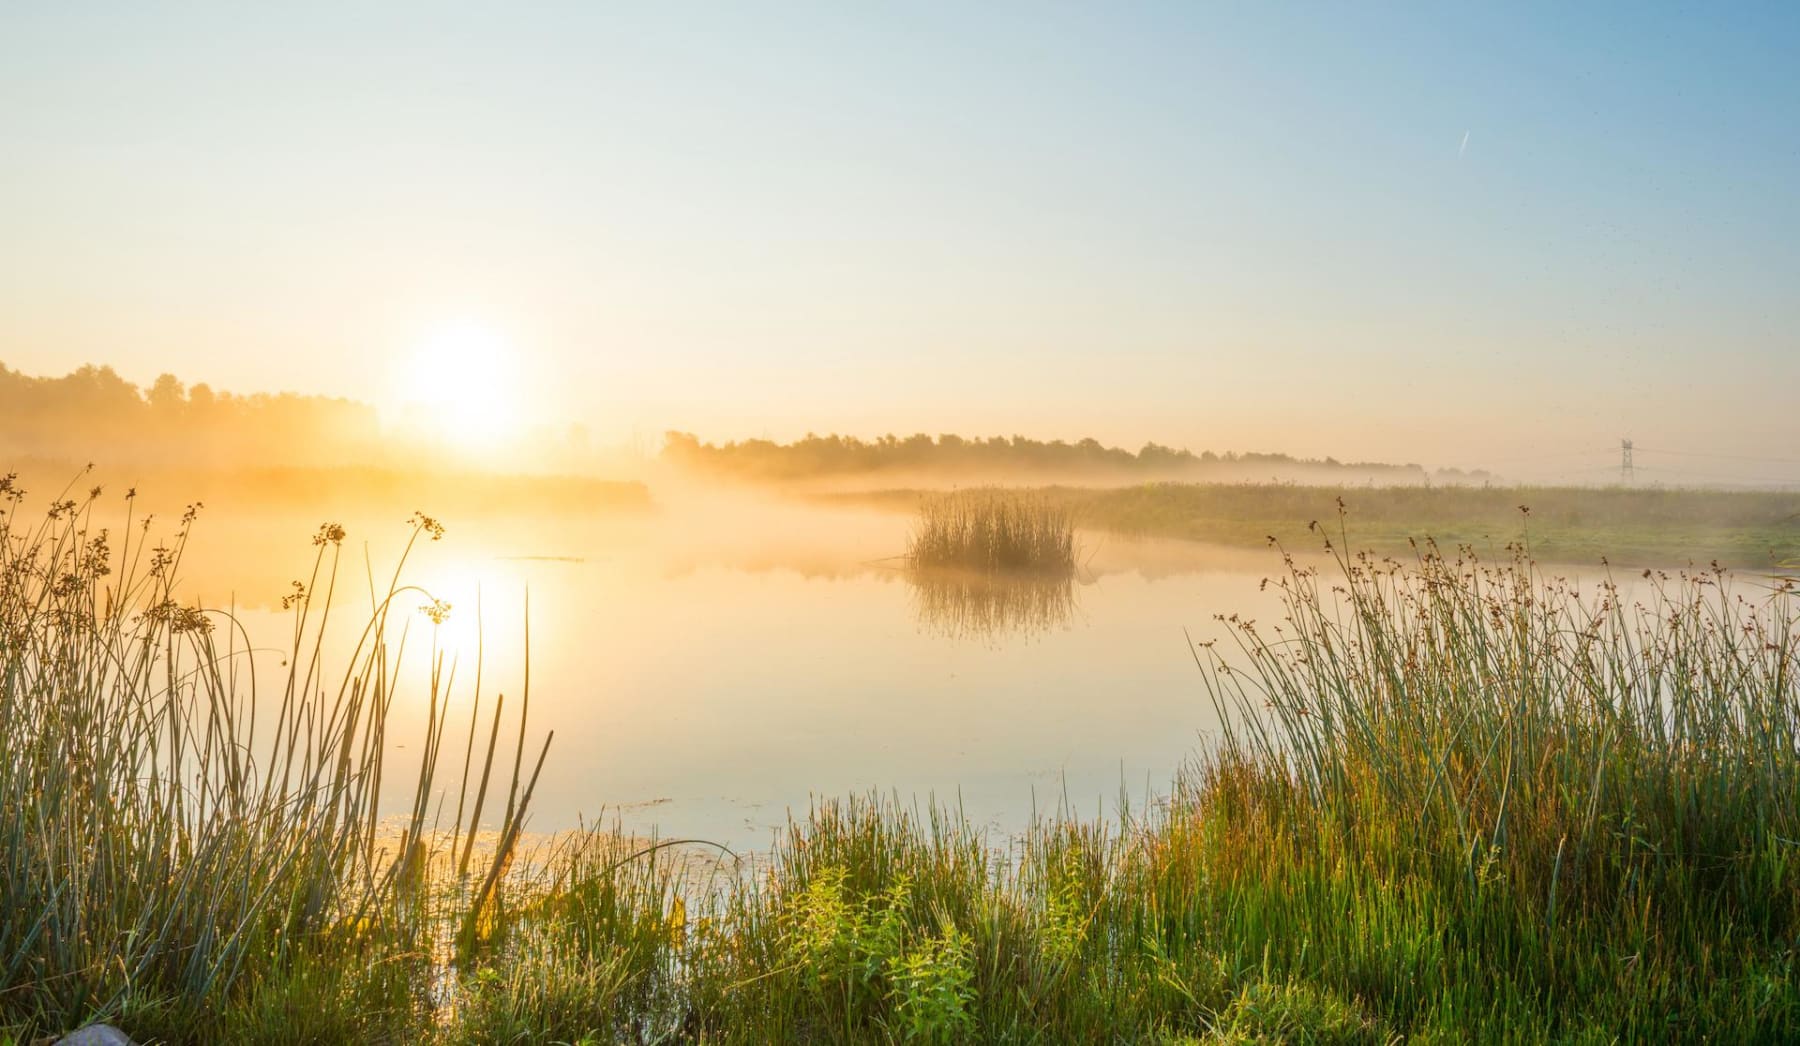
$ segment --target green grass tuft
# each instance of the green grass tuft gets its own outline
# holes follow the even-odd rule
[[[1069,511],[1042,498],[999,489],[978,489],[934,497],[922,503],[909,548],[909,559],[916,568],[1043,574],[1068,576],[1075,568],[1074,525]]]

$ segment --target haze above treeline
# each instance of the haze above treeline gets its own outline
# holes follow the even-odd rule
[[[934,480],[1096,483],[1165,480],[1410,484],[1491,482],[1499,478],[1486,472],[1398,463],[1308,459],[1274,451],[1197,451],[1149,443],[1134,452],[1087,439],[912,434],[905,436],[808,435],[787,444],[763,438],[709,443],[680,430],[664,434],[660,447],[598,444],[581,425],[539,425],[503,445],[475,451],[442,446],[418,425],[387,423],[376,407],[350,399],[287,392],[236,394],[165,374],[141,388],[107,366],[87,365],[61,377],[32,377],[0,364],[0,448],[11,462],[95,462],[110,468],[136,466],[222,471],[268,468],[369,468],[583,474],[636,478],[657,462],[720,478],[787,483],[872,481],[886,486]]]
[[[708,441],[686,432],[665,432],[658,448],[598,446],[579,429],[545,427],[506,451],[470,458],[467,443],[441,444],[357,401],[291,393],[236,395],[166,376],[141,389],[106,367],[88,366],[60,378],[32,378],[0,365],[0,482],[45,501],[170,520],[195,503],[237,529],[229,547],[245,548],[266,537],[309,533],[319,520],[339,520],[373,536],[414,510],[457,521],[504,520],[514,540],[558,521],[613,519],[624,527],[647,526],[684,548],[717,550],[749,537],[763,558],[771,535],[807,533],[842,525],[842,512],[800,522],[820,507],[910,515],[930,493],[996,483],[1031,489],[1101,532],[1251,547],[1277,536],[1295,548],[1310,547],[1309,523],[1347,510],[1359,541],[1391,551],[1417,538],[1503,543],[1522,533],[1521,505],[1531,506],[1535,548],[1570,562],[1720,562],[1761,566],[1795,563],[1795,493],[1671,488],[1658,483],[1552,488],[1502,482],[1495,476],[1401,463],[1307,459],[1276,452],[1198,452],[1151,443],[1132,451],[1089,440],[928,435]]]
[[[713,441],[822,432],[1006,434],[1488,469],[1513,480],[1603,484],[1620,476],[1622,437],[1637,440],[1639,480],[1667,484],[1800,484],[1800,414],[1779,393],[1799,387],[1800,153],[1785,130],[1800,107],[1800,6],[1692,7],[1587,5],[1148,5],[1018,9],[1006,4],[817,5],[781,18],[747,5],[491,5],[448,1],[421,13],[402,5],[8,5],[0,44],[0,280],[0,361],[42,375],[100,360],[146,386],[164,370],[231,389],[324,392],[398,412],[434,384],[512,388],[499,413],[586,422],[599,443],[676,429]],[[471,328],[487,336],[446,364],[444,331]]]

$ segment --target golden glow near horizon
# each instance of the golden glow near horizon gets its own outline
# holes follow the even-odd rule
[[[402,367],[395,383],[402,414],[408,425],[416,425],[451,448],[470,454],[503,447],[518,437],[523,421],[515,350],[505,338],[485,326],[465,321],[440,326],[420,340]]]
[[[1800,108],[1794,4],[1713,14],[1640,4],[1625,33],[1606,5],[1556,5],[1553,19],[1508,5],[1259,5],[1222,19],[1212,4],[1149,4],[1118,17],[1095,4],[1026,20],[1006,5],[821,5],[803,18],[774,18],[748,4],[534,5],[531,14],[449,0],[424,19],[380,5],[137,5],[13,4],[0,17],[0,100],[0,162],[0,365],[38,376],[106,364],[146,388],[161,374],[239,394],[291,391],[377,402],[389,423],[461,457],[511,427],[582,428],[606,446],[673,429],[717,440],[827,433],[1008,435],[1493,468],[1512,478],[1581,483],[1614,471],[1619,436],[1699,456],[1669,479],[1795,483],[1800,411],[1769,408],[1769,390],[1800,387],[1800,205],[1800,150],[1768,128]],[[437,323],[484,323],[472,367],[412,357]],[[511,364],[517,391],[495,392],[476,377]]]

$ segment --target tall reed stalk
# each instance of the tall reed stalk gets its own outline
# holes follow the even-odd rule
[[[1542,1000],[1552,1014],[1596,1009],[1648,1033],[1652,1007],[1672,1005],[1687,991],[1690,1013],[1716,1012],[1718,985],[1739,977],[1755,983],[1791,966],[1800,919],[1800,610],[1793,578],[1736,578],[1719,567],[1603,577],[1586,588],[1536,565],[1521,542],[1505,563],[1483,564],[1467,547],[1449,556],[1427,543],[1411,563],[1333,548],[1326,568],[1288,560],[1279,622],[1222,616],[1234,641],[1198,648],[1226,733],[1202,780],[1203,817],[1229,831],[1234,853],[1219,852],[1211,881],[1261,896],[1300,890],[1263,914],[1276,956],[1304,966],[1305,927],[1331,926],[1361,943],[1327,948],[1346,980],[1404,1010],[1425,1006],[1443,981],[1390,962],[1402,953],[1453,960],[1495,996]],[[1780,991],[1751,1023],[1773,1019],[1792,1030],[1800,1016],[1793,991]],[[1460,1004],[1476,1004],[1477,983],[1454,985]],[[1707,1025],[1697,1017],[1667,1025],[1699,1032]]]
[[[200,509],[192,505],[168,537],[130,515],[131,493],[118,531],[99,525],[102,490],[59,495],[41,518],[28,518],[15,477],[0,477],[0,1026],[20,1019],[65,1028],[94,1015],[155,1011],[201,1028],[248,984],[334,942],[352,950],[371,940],[423,943],[434,931],[416,898],[437,835],[429,819],[451,690],[441,655],[435,656],[424,696],[428,711],[423,760],[397,846],[382,839],[383,758],[413,597],[430,598],[400,578],[415,542],[442,537],[442,525],[420,514],[385,590],[370,586],[371,611],[348,660],[334,667],[325,654],[346,533],[334,523],[319,528],[310,573],[282,602],[293,618],[284,679],[258,680],[246,630],[229,611],[185,602],[178,577]],[[502,839],[515,841],[529,795],[515,773]],[[463,920],[475,920],[492,896],[488,889],[467,900]],[[504,844],[491,857],[490,880],[510,857]]]

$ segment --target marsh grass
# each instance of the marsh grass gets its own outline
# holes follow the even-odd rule
[[[951,569],[968,571],[1070,575],[1076,567],[1073,518],[1068,509],[1036,496],[989,487],[927,498],[921,505],[908,550],[909,561],[917,569]]]
[[[141,1038],[173,1041],[992,1042],[1794,1041],[1800,1034],[1800,682],[1800,614],[1792,584],[1707,571],[1636,576],[1585,590],[1536,566],[1522,546],[1498,564],[1424,545],[1405,561],[1344,553],[1341,531],[1324,562],[1286,560],[1280,617],[1260,622],[1224,616],[1225,638],[1194,648],[1200,678],[1227,727],[1163,803],[1106,820],[1048,819],[1012,839],[992,840],[954,810],[869,797],[819,802],[746,871],[705,871],[678,849],[580,832],[537,860],[516,859],[516,832],[485,834],[465,876],[462,817],[446,842],[414,804],[393,859],[377,855],[378,742],[398,654],[360,662],[320,701],[310,644],[296,645],[294,697],[253,731],[218,619],[172,599],[180,541],[119,579],[97,568],[135,558],[93,545],[74,502],[34,529],[22,526],[13,503],[4,573],[5,685],[0,694],[0,1021],[22,1037],[107,1015]],[[489,774],[480,740],[491,720],[471,709],[467,805],[522,809],[535,763],[519,750]],[[275,729],[277,758],[243,741]]]
[[[1205,863],[1215,891],[1242,899],[1236,916],[1282,968],[1318,971],[1397,1018],[1441,1012],[1457,1027],[1501,1028],[1514,1019],[1547,1028],[1610,1030],[1630,1039],[1667,1035],[1747,1042],[1792,1037],[1800,1026],[1793,943],[1800,928],[1800,612],[1792,579],[1736,578],[1721,568],[1605,579],[1587,592],[1535,566],[1522,543],[1499,565],[1425,544],[1410,561],[1342,551],[1341,535],[1327,569],[1286,561],[1283,619],[1263,624],[1227,616],[1235,642],[1196,650],[1227,731],[1221,750],[1199,779],[1200,824],[1225,825],[1230,846]]]
[[[676,1011],[665,1026],[682,1039],[712,1041],[1261,1042],[1791,1040],[1800,1030],[1794,944],[1800,921],[1800,691],[1795,682],[1799,619],[1791,586],[1712,571],[1611,580],[1586,590],[1536,567],[1522,548],[1498,565],[1425,547],[1409,562],[1337,553],[1324,567],[1288,560],[1279,620],[1223,619],[1229,638],[1194,652],[1228,729],[1162,805],[1105,822],[1047,820],[1013,840],[992,841],[951,808],[919,811],[879,797],[823,802],[791,827],[757,875],[725,879],[673,938]],[[576,952],[525,983],[551,981],[608,953]]]
[[[1338,486],[1264,483],[1152,483],[1113,487],[1043,487],[1015,489],[1014,496],[1047,503],[1079,519],[1084,529],[1141,537],[1162,537],[1260,548],[1271,535],[1297,549],[1312,540],[1308,522],[1334,519],[1338,499],[1349,501],[1354,546],[1400,556],[1409,555],[1414,542],[1433,537],[1447,548],[1469,543],[1494,558],[1524,533],[1516,506],[1523,502],[1532,506],[1532,549],[1540,562],[1656,566],[1717,561],[1738,569],[1765,569],[1785,562],[1800,562],[1800,492],[1663,488],[1467,486]],[[934,494],[910,489],[808,495],[814,501],[871,505],[909,513]]]
[[[451,707],[443,654],[434,647],[423,697],[429,710],[418,779],[396,782],[383,773],[389,715],[415,603],[429,595],[400,581],[413,544],[443,535],[438,521],[419,514],[385,590],[368,574],[370,610],[346,663],[332,667],[324,656],[345,534],[336,524],[319,528],[310,574],[282,602],[293,618],[285,678],[258,680],[244,629],[228,610],[184,603],[178,578],[200,507],[192,505],[167,536],[130,517],[131,493],[119,531],[99,526],[100,487],[79,498],[60,494],[40,518],[27,518],[15,477],[0,478],[0,919],[0,1021],[56,1029],[108,1014],[138,1026],[140,1037],[211,1038],[224,1033],[228,1002],[280,1010],[271,992],[326,992],[338,1001],[314,1012],[314,1020],[347,1020],[340,996],[374,1000],[354,1010],[378,1023],[411,1015],[444,922],[452,914],[467,938],[493,913],[537,774],[524,752],[529,683],[516,716],[521,745],[513,758],[500,840],[450,913],[424,883],[433,858],[433,788]],[[412,798],[391,848],[380,846],[384,789]],[[490,786],[484,773],[475,808]]]

